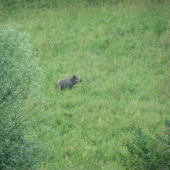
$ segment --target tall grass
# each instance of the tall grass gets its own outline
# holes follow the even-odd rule
[[[44,81],[44,93],[48,99],[47,107],[31,121],[33,128],[29,131],[35,131],[39,137],[45,144],[51,148],[50,159],[42,165],[41,169],[65,169],[74,170],[87,169],[91,170],[108,169],[124,169],[118,162],[118,156],[117,152],[127,152],[122,143],[122,138],[130,134],[134,126],[139,126],[144,129],[146,133],[151,134],[156,131],[162,133],[164,119],[169,117],[169,98],[167,97],[169,84],[169,67],[170,23],[169,19],[170,15],[169,10],[170,5],[167,0],[163,3],[156,1],[143,2],[137,1],[130,3],[125,2],[115,3],[104,3],[101,5],[95,6],[84,3],[74,6],[64,5],[59,7],[27,8],[14,9],[8,13],[4,12],[0,19],[2,24],[7,24],[16,27],[20,25],[19,29],[30,33],[35,44],[34,46],[40,60],[40,65],[43,69]],[[55,82],[59,79],[73,76],[77,75],[83,82],[75,85],[72,90],[66,89],[61,92],[55,90]]]

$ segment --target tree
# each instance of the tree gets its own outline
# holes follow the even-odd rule
[[[38,60],[35,56],[35,54],[33,51],[33,46],[29,35],[6,26],[7,27],[0,28],[0,169],[24,169],[36,166],[38,161],[42,159],[43,152],[42,145],[34,136],[28,138],[25,133],[28,126],[27,120],[34,115],[41,109],[43,105],[41,89],[40,85],[40,74],[41,70],[38,66]]]

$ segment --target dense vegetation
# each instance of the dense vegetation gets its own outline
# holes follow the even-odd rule
[[[38,61],[32,49],[32,46],[30,38],[26,33],[20,32],[6,26],[0,29],[0,95],[0,137],[0,169],[25,169],[32,168],[38,165],[39,161],[44,159],[45,146],[38,141],[35,134],[29,134],[25,131],[30,128],[29,124],[24,124],[33,116],[42,108],[43,104],[41,97],[43,96],[41,92],[40,85],[40,80],[39,76],[41,75],[39,66],[37,68]]]
[[[0,19],[1,27],[7,25],[19,32],[24,32],[29,33],[34,44],[33,49],[39,59],[36,66],[42,68],[40,77],[43,79],[40,83],[43,94],[47,100],[44,109],[23,124],[30,127],[23,130],[25,134],[36,134],[37,140],[42,141],[44,146],[48,148],[48,152],[45,154],[49,159],[41,164],[40,169],[90,170],[123,169],[152,169],[157,168],[168,169],[170,165],[167,162],[169,155],[169,133],[167,123],[170,119],[170,113],[169,109],[170,103],[170,35],[170,15],[169,11],[170,5],[169,1],[152,0],[148,1],[120,1],[116,0],[110,1],[81,1],[76,0],[68,1],[58,1],[54,0],[49,2],[32,0],[32,1],[7,0],[0,4]],[[74,76],[72,75],[77,75],[83,81],[74,86],[72,90],[66,89],[62,91],[55,90],[55,84],[58,79]],[[161,168],[155,164],[158,159],[162,164]]]

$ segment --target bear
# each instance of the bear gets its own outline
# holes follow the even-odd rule
[[[62,91],[63,88],[68,87],[69,87],[71,90],[73,86],[78,82],[82,82],[81,79],[79,79],[75,74],[73,77],[69,78],[61,79],[56,82],[56,88],[60,89]]]

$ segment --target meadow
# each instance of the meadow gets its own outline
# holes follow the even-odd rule
[[[126,154],[126,147],[123,146],[123,139],[131,134],[135,127],[140,127],[149,135],[162,132],[164,128],[164,119],[170,119],[170,97],[169,93],[170,81],[170,1],[158,1],[134,1],[115,3],[102,3],[99,5],[89,4],[84,2],[73,4],[66,3],[60,6],[25,7],[25,6],[8,9],[3,8],[0,13],[0,25],[9,25],[16,29],[30,34],[34,43],[34,48],[39,59],[39,65],[42,69],[42,84],[47,101],[43,110],[28,122],[31,126],[30,133],[36,134],[39,138],[49,149],[48,155],[49,159],[41,164],[39,169],[46,170],[122,170],[123,168],[119,161],[118,151]],[[75,85],[72,90],[68,88],[61,91],[55,89],[55,83],[59,79],[71,77],[75,75],[83,81]]]

